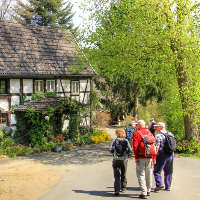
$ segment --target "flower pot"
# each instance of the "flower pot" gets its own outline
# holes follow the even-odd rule
[[[55,151],[57,152],[61,152],[62,150],[62,146],[55,146]]]

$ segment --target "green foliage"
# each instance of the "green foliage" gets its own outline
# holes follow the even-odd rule
[[[3,139],[3,135],[4,135],[2,130],[0,130],[0,141],[4,140]]]
[[[30,124],[28,120],[25,116],[25,113],[23,112],[15,112],[16,126],[16,130],[14,135],[13,138],[15,141],[15,143],[23,144],[25,145],[29,145],[30,141],[31,142],[28,137],[27,132],[29,130],[30,126]]]
[[[55,91],[52,92],[38,93],[33,94],[32,92],[31,96],[31,100],[41,99],[42,98],[53,97],[57,96],[57,92]]]
[[[14,153],[10,153],[9,156],[10,158],[14,158],[15,156],[15,154]]]
[[[198,142],[199,135],[196,132],[199,120],[200,108],[199,98],[200,86],[199,68],[200,60],[199,53],[200,49],[199,42],[199,24],[197,23],[200,19],[198,2],[186,1],[183,0],[174,2],[170,2],[166,0],[155,1],[151,0],[139,0],[131,1],[127,0],[119,1],[113,1],[108,5],[103,1],[100,6],[98,0],[93,2],[94,7],[89,9],[91,13],[90,19],[96,22],[96,29],[88,32],[88,26],[84,33],[86,46],[85,52],[91,63],[100,74],[105,79],[108,86],[112,91],[116,100],[120,101],[121,97],[126,97],[124,106],[130,100],[126,94],[136,93],[138,88],[138,96],[141,102],[144,106],[147,99],[154,100],[152,97],[156,97],[158,101],[162,100],[167,91],[168,87],[173,90],[176,101],[179,97],[179,103],[176,104],[178,109],[178,114],[175,114],[175,106],[169,107],[169,119],[166,120],[170,127],[175,133],[184,130],[182,125],[184,122],[185,133],[185,137],[190,140],[194,136]],[[119,85],[119,89],[114,90],[114,85]],[[128,80],[129,80],[132,87],[128,87]],[[126,88],[130,88],[130,92],[126,92]],[[176,128],[174,120],[178,120]],[[179,108],[183,109],[180,112]]]
[[[200,153],[200,144],[198,144],[196,143],[196,139],[194,138],[193,137],[190,141],[186,140],[181,140],[177,142],[177,152],[182,153],[193,154],[197,153],[196,154]]]
[[[27,130],[27,135],[29,140],[31,144],[31,146],[41,145],[41,146],[45,144],[46,142],[45,138],[48,134],[50,125],[50,120],[45,120],[45,114],[43,110],[41,113],[39,113],[34,111],[34,109],[27,109],[27,111],[25,114],[25,118],[27,118],[30,125],[29,128],[29,130]],[[48,115],[50,119],[54,114],[54,109],[49,107],[48,108]]]
[[[64,136],[68,139],[71,139],[76,135],[80,132],[79,131],[78,127],[80,123],[80,120],[79,113],[81,110],[72,99],[66,98],[66,100],[55,110],[52,108],[48,107],[47,112],[48,113],[44,113],[44,111],[40,112],[36,112],[32,109],[28,109],[26,113],[20,112],[16,112],[16,118],[17,124],[16,131],[14,137],[15,141],[18,143],[26,145],[37,146],[41,146],[45,145],[47,141],[45,139],[47,136],[47,140],[51,140],[54,137],[58,135],[62,135],[63,119],[62,120],[63,114],[68,115],[70,120],[69,125],[69,127],[66,135]],[[47,114],[50,119],[51,120],[46,120],[44,119]],[[34,98],[42,97],[44,97],[39,95],[44,95],[45,94],[39,94]],[[49,95],[48,93],[47,96]]]
[[[7,149],[5,148],[10,147],[14,145],[14,140],[12,138],[8,137],[2,140],[4,141],[1,142],[1,146],[3,149]]]
[[[24,104],[26,100],[27,95],[25,94],[21,97],[20,98],[20,104]]]
[[[100,98],[96,90],[94,89],[92,89],[91,94],[91,110],[96,110],[100,109]]]
[[[24,24],[26,19],[38,19],[38,20],[37,24],[43,26],[49,26],[54,28],[57,27],[65,29],[70,29],[73,33],[77,33],[78,29],[78,27],[74,28],[74,25],[72,21],[74,14],[72,11],[73,6],[70,1],[58,0],[59,1],[51,0],[39,0],[41,1],[35,0],[28,0],[29,4],[25,3],[21,0],[17,0],[17,4],[14,7],[13,12],[14,10],[13,18],[17,21]]]

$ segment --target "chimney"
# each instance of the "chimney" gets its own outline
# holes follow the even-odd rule
[[[34,19],[26,19],[26,24],[35,25],[36,25],[36,20]]]

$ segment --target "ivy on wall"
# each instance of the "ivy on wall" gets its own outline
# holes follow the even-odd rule
[[[67,139],[71,139],[77,135],[79,134],[79,130],[80,118],[79,114],[81,110],[74,101],[68,98],[66,98],[66,99],[60,106],[55,109],[50,107],[47,108],[47,112],[41,111],[42,112],[37,112],[36,113],[34,109],[29,109],[28,108],[26,112],[16,112],[15,114],[17,126],[16,124],[16,132],[14,137],[17,142],[23,144],[28,144],[32,146],[43,145],[46,143],[46,137],[51,139],[57,135],[61,135],[62,133],[63,121],[63,115],[65,115],[69,117],[69,125],[67,135]],[[48,116],[50,120],[45,120],[45,115],[49,115]]]

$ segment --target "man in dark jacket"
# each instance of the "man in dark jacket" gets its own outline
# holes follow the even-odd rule
[[[165,135],[168,134],[174,135],[171,133],[166,131],[165,126],[166,125],[162,122],[160,122],[156,125],[155,126],[156,130],[157,134],[156,133],[155,139],[157,143],[158,148],[159,148],[157,157],[156,158],[156,164],[154,165],[154,169],[153,174],[154,172],[155,181],[156,185],[155,192],[157,192],[161,189],[165,188],[165,189],[166,191],[170,191],[171,184],[172,180],[173,166],[174,152],[166,153],[163,151],[164,143],[166,138]],[[164,172],[164,181],[165,187],[164,186],[162,183],[162,179],[161,175],[162,169]]]

